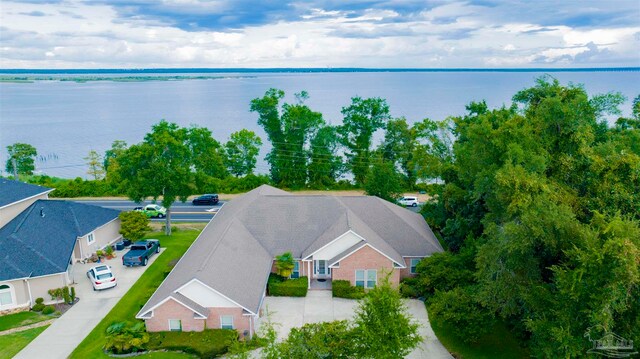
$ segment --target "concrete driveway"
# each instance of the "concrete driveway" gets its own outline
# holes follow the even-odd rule
[[[332,298],[331,291],[309,291],[306,298],[282,297],[265,297],[264,307],[270,313],[271,319],[276,324],[280,340],[286,338],[292,327],[300,327],[307,323],[312,323],[337,320],[352,319],[357,305],[357,301],[339,298]],[[404,300],[409,313],[420,325],[419,332],[423,339],[422,344],[406,357],[412,359],[425,358],[454,358],[439,341],[432,330],[424,303],[417,300]],[[257,324],[257,329],[259,330],[263,317]]]
[[[148,265],[128,268],[122,265],[121,257],[126,251],[117,252],[118,257],[100,263],[110,265],[118,283],[116,287],[96,292],[86,276],[87,270],[98,263],[74,264],[73,273],[76,284],[76,295],[81,299],[34,340],[15,356],[15,358],[24,359],[42,358],[61,359],[67,358],[80,343],[107,314],[124,295],[144,272],[165,249],[161,249],[161,253],[151,257]]]

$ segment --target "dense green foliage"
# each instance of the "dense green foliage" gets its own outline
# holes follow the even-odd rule
[[[11,174],[16,173],[26,175],[31,175],[35,169],[35,157],[37,156],[37,152],[36,148],[29,144],[21,143],[14,143],[13,145],[7,146],[8,158],[5,167],[6,171]]]
[[[295,261],[293,256],[291,252],[286,252],[282,254],[275,257],[275,264],[278,275],[279,275],[285,278],[289,277],[295,267]]]
[[[393,162],[380,158],[376,158],[371,165],[366,176],[366,180],[364,184],[366,194],[384,199],[394,203],[402,194],[403,184],[402,179],[395,169]]]
[[[243,128],[242,130],[232,133],[229,140],[225,145],[225,163],[227,166],[230,173],[238,177],[250,174],[252,174],[256,166],[256,161],[262,141],[254,132]]]
[[[308,278],[305,276],[293,279],[288,279],[277,274],[271,273],[269,277],[267,289],[270,296],[281,296],[300,297],[304,297],[307,295],[308,287]]]
[[[124,354],[142,351],[149,341],[149,334],[145,331],[145,326],[143,322],[137,322],[133,323],[127,322],[118,322],[110,325],[106,330],[106,342],[103,348],[108,352],[116,354]]]
[[[432,228],[441,235],[450,252],[433,256],[420,263],[416,289],[427,298],[434,317],[457,323],[466,330],[460,334],[471,340],[482,338],[481,325],[496,317],[507,322],[512,330],[527,343],[534,357],[583,357],[592,344],[583,336],[590,327],[600,328],[598,333],[591,332],[593,340],[610,331],[633,341],[640,342],[640,227],[640,127],[636,126],[637,111],[632,119],[619,119],[612,127],[605,116],[620,115],[617,106],[624,100],[618,93],[589,97],[581,86],[562,86],[555,80],[545,77],[539,79],[535,86],[516,93],[513,106],[490,110],[484,102],[469,104],[467,115],[451,119],[439,127],[438,139],[455,138],[450,155],[432,157],[444,183],[435,200],[425,205],[423,212]]]
[[[205,329],[204,331],[198,332],[159,332],[149,333],[149,341],[144,347],[149,350],[159,350],[178,351],[194,355],[200,358],[215,358],[227,353],[229,347],[234,340],[238,336],[237,331],[228,329]]]
[[[119,233],[123,235],[124,238],[135,242],[144,237],[147,232],[151,230],[149,224],[150,222],[149,217],[142,212],[138,211],[124,211],[119,214],[119,218],[121,222]]]
[[[365,294],[364,288],[351,285],[350,281],[346,280],[332,280],[332,296],[334,297],[350,299],[361,299]]]
[[[320,359],[324,358],[341,359],[353,358],[353,353],[355,353],[356,342],[351,325],[347,320],[339,321],[306,324],[299,328],[292,328],[286,340],[280,344],[281,358],[300,359]]]

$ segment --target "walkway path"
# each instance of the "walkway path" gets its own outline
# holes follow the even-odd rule
[[[48,325],[54,323],[52,322],[56,320],[56,318],[52,319],[51,319],[23,326],[10,329],[4,331],[0,331],[0,336],[7,335],[31,329]]]
[[[122,265],[119,257],[104,263],[112,266],[112,270],[118,281],[118,285],[114,288],[95,292],[86,276],[86,271],[95,264],[74,264],[74,277],[77,283],[76,288],[77,295],[81,300],[74,305],[20,352],[16,355],[14,359],[31,359],[36,358],[59,359],[67,358],[71,353],[93,329],[108,313],[159,255],[151,256],[149,266],[127,268]]]

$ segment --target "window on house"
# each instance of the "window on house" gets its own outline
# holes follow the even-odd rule
[[[95,234],[91,233],[87,236],[87,243],[90,244],[94,242],[95,240],[94,235]]]
[[[7,285],[0,285],[0,306],[10,305],[13,304],[11,288]]]
[[[300,263],[299,261],[295,261],[294,264],[294,268],[290,277],[293,278],[299,278],[300,276],[300,272],[299,267]]]
[[[377,282],[377,271],[375,270],[367,270],[367,283],[366,288],[373,288],[376,286]]]
[[[224,316],[220,316],[221,324],[221,328],[224,329],[234,329],[233,324],[233,316],[227,315],[222,315]]]
[[[172,331],[182,331],[181,320],[173,319],[169,319],[169,330]]]
[[[417,266],[421,259],[419,258],[414,258],[410,260],[410,273],[415,275]]]
[[[364,287],[365,285],[365,270],[356,270],[355,275],[355,285],[360,287]]]

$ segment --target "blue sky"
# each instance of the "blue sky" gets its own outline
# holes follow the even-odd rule
[[[6,68],[241,67],[356,67],[437,68],[465,67],[480,68],[509,67],[599,67],[640,66],[640,0],[579,1],[571,0],[506,1],[484,0],[456,1],[366,1],[312,0],[308,1],[190,0],[104,0],[16,1],[2,0],[0,34],[0,67]]]

